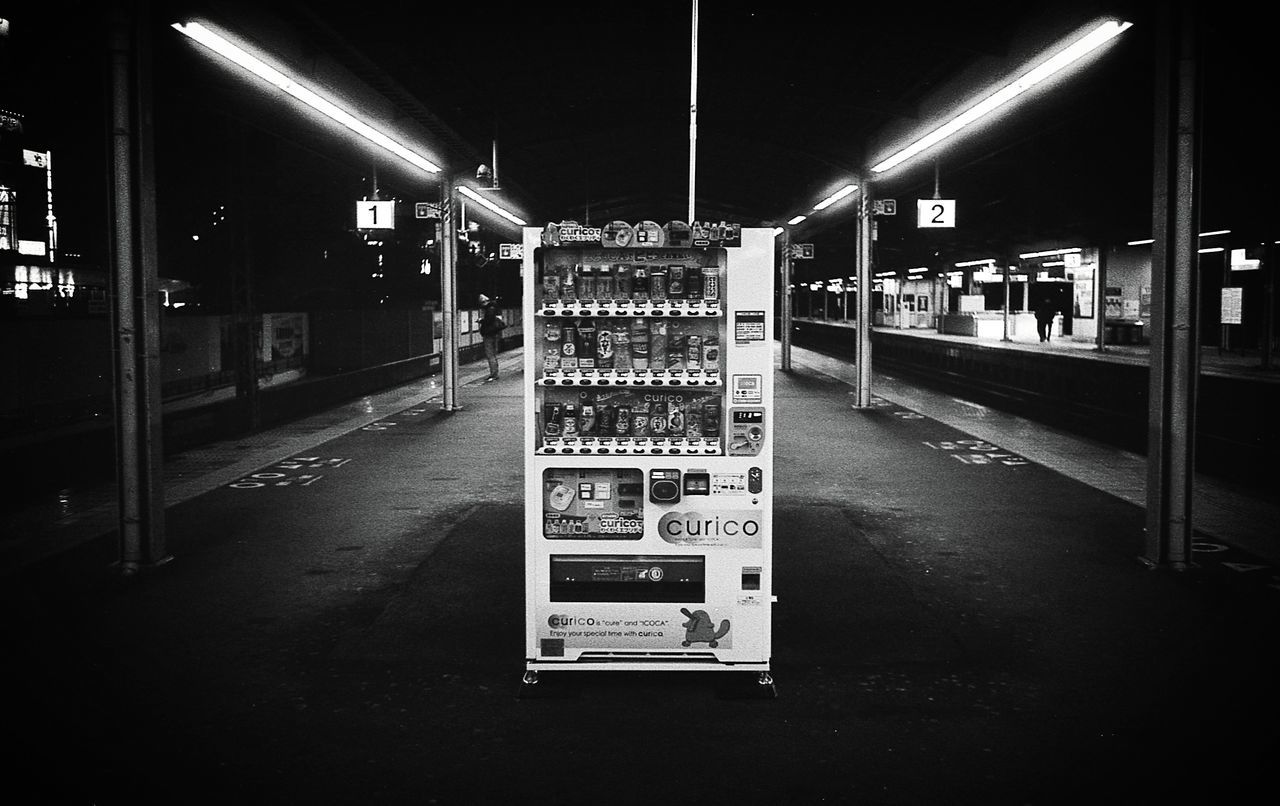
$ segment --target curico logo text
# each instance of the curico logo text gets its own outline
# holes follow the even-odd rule
[[[563,629],[572,626],[583,626],[590,627],[595,625],[596,621],[593,617],[580,618],[557,614],[553,614],[548,619],[548,624],[551,629]]]
[[[697,512],[684,513],[672,512],[662,518],[659,525],[662,536],[677,539],[684,537],[754,536],[758,534],[760,529],[759,521],[750,516],[745,518],[715,515],[709,517]]]

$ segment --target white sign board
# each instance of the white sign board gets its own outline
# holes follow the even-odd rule
[[[1243,289],[1239,287],[1223,287],[1222,291],[1221,304],[1221,324],[1241,324],[1242,294]]]
[[[377,201],[366,200],[356,202],[356,229],[394,229],[394,223],[395,201]]]
[[[505,260],[512,259],[518,259],[522,260],[524,257],[524,247],[522,243],[501,243],[499,246],[499,259]]]
[[[926,200],[917,200],[917,228],[955,228],[956,200],[932,199]]]

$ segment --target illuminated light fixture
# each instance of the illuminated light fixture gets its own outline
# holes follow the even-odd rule
[[[1084,56],[1132,26],[1129,22],[1111,20],[1105,22],[1049,59],[947,122],[871,168],[872,173],[883,172],[943,141]]]
[[[884,272],[879,272],[874,275],[876,277],[891,277],[897,274],[895,271],[886,271]]]
[[[836,202],[854,192],[859,187],[855,184],[849,184],[834,193],[818,203],[813,208],[814,211],[820,211],[825,209]]]
[[[1042,264],[1043,267],[1065,266],[1065,261],[1047,261]]]
[[[1038,252],[1020,254],[1019,259],[1028,259],[1078,253],[1082,252],[1082,248],[1063,248],[1065,249],[1050,250]]]
[[[788,221],[788,225],[795,225],[807,219],[806,215],[801,214],[795,216]]]
[[[917,267],[908,269],[908,274],[916,274],[929,271],[927,267]]]
[[[957,268],[985,265],[988,264],[994,264],[996,261],[992,258],[987,258],[972,261],[958,262],[954,264]]]
[[[1210,247],[1198,249],[1198,253],[1204,254],[1205,253],[1210,253],[1221,252],[1225,251],[1225,247]]]
[[[1199,233],[1199,237],[1208,237],[1220,235],[1230,234],[1232,230],[1226,229],[1218,230]],[[1155,242],[1152,237],[1147,239],[1141,239],[1127,242],[1126,245],[1133,246],[1152,244]]]
[[[382,132],[364,123],[352,114],[314,92],[302,86],[293,79],[268,65],[199,23],[192,22],[187,24],[173,23],[173,28],[282,90],[374,144],[388,151],[409,163],[430,173],[436,173],[442,170],[439,166]]]
[[[785,228],[781,227],[773,227],[773,233],[776,237],[781,234],[785,232]]]
[[[489,210],[511,222],[520,226],[524,226],[526,222],[508,211],[490,201],[466,186],[459,186],[457,189],[460,194],[469,198]]]

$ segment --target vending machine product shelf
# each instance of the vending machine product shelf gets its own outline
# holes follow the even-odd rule
[[[698,223],[615,222],[597,229],[568,222],[524,229],[525,316],[537,325],[525,356],[526,532],[526,685],[535,685],[539,672],[570,670],[723,670],[753,673],[770,690],[772,583],[772,383],[773,233],[767,229]]]

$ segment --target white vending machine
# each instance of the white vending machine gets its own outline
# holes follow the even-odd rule
[[[537,686],[539,672],[567,670],[726,670],[755,673],[755,683],[771,691],[773,360],[772,338],[774,237],[771,230],[727,224],[642,221],[589,228],[571,221],[523,230],[525,348],[526,664],[522,686]]]

